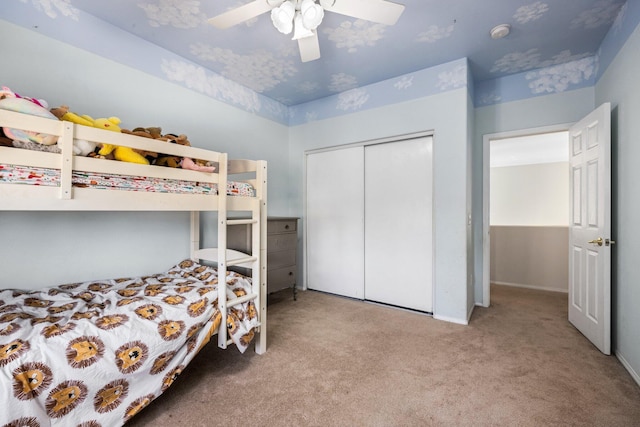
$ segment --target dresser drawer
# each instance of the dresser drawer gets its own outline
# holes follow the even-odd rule
[[[275,234],[267,236],[267,249],[269,253],[273,251],[291,250],[295,250],[297,245],[297,234]]]
[[[267,273],[267,286],[268,292],[274,292],[278,290],[293,286],[296,282],[296,269],[295,265],[290,267],[287,267],[270,270]]]
[[[268,270],[276,269],[281,267],[296,266],[296,250],[288,250],[284,251],[269,252],[267,256],[267,262]]]
[[[274,234],[290,232],[295,232],[297,229],[297,219],[281,219],[283,220],[278,219],[278,220],[268,220],[267,234]]]

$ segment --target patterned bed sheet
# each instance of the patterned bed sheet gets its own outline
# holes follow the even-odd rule
[[[216,269],[186,260],[163,273],[143,277],[95,281],[65,285],[34,291],[0,290],[0,426],[118,426],[123,424],[166,390],[217,330],[221,321],[221,314],[217,307],[218,278]],[[252,301],[228,309],[227,317],[229,334],[239,350],[244,352],[254,336],[254,329],[258,324],[256,307]],[[229,299],[251,293],[251,279],[230,271],[226,280]]]
[[[72,184],[76,187],[88,187],[100,189],[113,189],[133,191],[192,194],[217,194],[217,185],[212,183],[173,180],[160,178],[107,174],[73,171],[72,176]],[[60,178],[59,170],[53,169],[4,164],[0,164],[0,183],[9,183],[48,186],[59,186]],[[231,181],[227,183],[227,195],[255,197],[254,189],[249,183]]]

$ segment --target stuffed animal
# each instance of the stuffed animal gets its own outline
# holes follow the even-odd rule
[[[181,136],[170,134],[162,135],[162,131],[160,127],[149,127],[147,128],[139,127],[132,130],[122,129],[123,133],[154,139],[167,142],[180,144],[187,140],[186,136],[182,135]],[[166,167],[179,168],[182,158],[179,156],[170,155],[162,153],[141,152],[153,165],[166,166]]]
[[[154,165],[164,166],[169,167],[175,168],[179,168],[181,163],[182,158],[179,156],[160,153],[154,163]],[[184,145],[184,141],[187,141],[187,137],[184,135],[180,136],[173,134],[167,134],[159,137],[158,139],[171,143],[174,143]]]
[[[161,127],[151,127],[145,128],[141,127],[137,127],[132,130],[122,129],[120,130],[125,133],[134,135],[153,139],[157,139],[161,138]]]
[[[116,160],[127,162],[149,165],[149,162],[146,158],[129,147],[117,146],[109,144],[103,143],[98,153],[101,156],[107,156],[112,154]],[[115,117],[108,118],[100,118],[93,121],[95,127],[116,132],[121,132],[119,125],[121,122],[119,118]]]
[[[215,171],[215,166],[208,165],[204,165],[196,162],[192,159],[186,157],[182,159],[181,166],[184,169],[189,169],[198,171],[207,172],[211,173]]]
[[[86,126],[97,127],[102,129],[120,132],[119,126],[120,121],[117,117],[94,119],[88,115],[80,115],[70,111],[68,106],[62,105],[62,106],[51,109],[51,113],[61,120],[69,121],[78,124]],[[98,155],[106,157],[113,153],[113,158],[123,161],[127,161],[137,163],[150,164],[141,159],[131,148],[125,147],[118,147],[108,144],[102,144]],[[76,139],[74,141],[74,154],[82,155],[86,156],[94,152],[96,147],[95,142]]]
[[[94,125],[93,120],[90,116],[86,115],[79,115],[73,112],[69,111],[69,106],[63,105],[52,109],[49,111],[61,120],[68,121],[78,124],[92,127]]]
[[[156,139],[160,137],[161,132],[159,127],[145,128],[139,127],[132,130],[125,129],[121,129],[121,132],[127,134],[152,139]],[[145,157],[150,164],[154,163],[158,156],[158,153],[150,151],[145,150],[135,149],[135,151]]]
[[[33,103],[41,107],[46,109],[48,108],[48,104],[45,100],[22,96],[14,92],[10,88],[3,86],[0,90],[0,99],[9,98],[13,98],[24,99]]]
[[[41,134],[27,131],[5,128],[4,130],[7,137],[13,141],[13,146],[32,150],[60,153],[60,149],[57,145],[58,137],[53,135]],[[27,98],[8,97],[5,90],[0,91],[6,98],[0,99],[0,108],[23,113],[53,119],[59,119],[58,116],[40,105]],[[85,156],[94,151],[95,147],[95,143],[74,139],[73,144],[73,154],[78,155]]]
[[[85,126],[96,127],[117,132],[122,132],[119,126],[120,119],[116,117],[94,119],[88,115],[81,115],[69,110],[69,106],[61,105],[62,106],[53,108],[49,111],[61,120],[68,121]],[[142,163],[138,157],[129,153],[130,149],[124,149],[127,147],[118,147],[107,144],[102,144],[100,151],[97,153],[101,156],[106,157],[113,153],[113,157],[119,160],[128,161],[136,163]],[[89,141],[79,140],[74,140],[74,153],[77,145],[77,150],[87,154],[94,151],[96,147],[95,143]]]
[[[50,112],[60,120],[67,121],[81,125],[93,127],[93,120],[90,116],[86,115],[81,116],[73,112],[69,111],[69,107],[65,105],[64,105],[50,109]],[[73,146],[74,155],[87,156],[93,153],[98,145],[95,142],[86,140],[74,139]]]
[[[155,164],[173,167],[182,167],[180,168],[212,173],[216,168],[207,162],[200,160],[196,160],[189,158],[181,158],[178,156],[161,155]],[[180,145],[191,146],[187,136],[183,134],[179,135],[171,134],[164,135],[168,142],[176,143]]]
[[[167,167],[188,169],[207,172],[213,172],[216,168],[201,161],[195,161],[191,159],[178,156],[152,152],[136,150],[154,165],[165,166]],[[121,129],[121,132],[137,136],[160,140],[181,145],[191,146],[186,135],[167,134],[163,135],[160,127],[149,127],[147,128],[139,127],[132,130]]]
[[[92,153],[94,153],[97,146],[96,142],[78,139],[74,139],[73,144],[73,151],[75,155],[82,156],[88,156]]]
[[[25,98],[9,97],[5,97],[0,100],[0,109],[32,115],[52,119],[57,118],[45,108]],[[33,142],[38,144],[47,145],[53,145],[57,143],[58,138],[57,136],[10,128],[4,127],[3,130],[5,135],[13,141],[19,141],[25,143]]]

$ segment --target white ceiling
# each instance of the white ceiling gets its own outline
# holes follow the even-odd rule
[[[517,166],[522,165],[563,162],[568,162],[569,158],[569,137],[567,131],[492,140],[490,143],[490,167],[496,167]]]

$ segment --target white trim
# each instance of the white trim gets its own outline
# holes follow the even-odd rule
[[[570,123],[560,124],[519,130],[487,134],[483,135],[483,197],[483,205],[482,210],[483,214],[482,227],[482,261],[483,269],[482,280],[483,296],[482,301],[475,303],[485,307],[490,307],[490,143],[492,140],[534,135],[548,133],[568,131],[572,124]]]
[[[302,227],[302,277],[296,279],[301,286],[300,289],[304,291],[308,290],[307,283],[307,276],[308,272],[307,265],[308,264],[307,259],[307,163],[308,155],[305,151],[303,158],[303,177],[302,200],[303,204],[302,209],[302,216],[300,219]]]
[[[443,316],[435,315],[434,313],[433,317],[434,319],[448,322],[467,326],[469,324],[468,320],[457,318],[447,316]]]
[[[310,154],[320,153],[322,152],[340,150],[355,147],[373,145],[401,141],[426,137],[430,136],[433,137],[435,133],[434,130],[426,130],[417,132],[386,137],[375,139],[330,146],[314,149],[304,150],[305,158]],[[305,169],[305,176],[306,174],[306,167]]]
[[[506,282],[492,281],[491,283],[496,285],[500,285],[521,288],[536,290],[547,291],[568,294],[568,289],[566,290],[548,287],[543,287],[539,286],[522,284]]]
[[[469,324],[473,313],[475,308],[475,305],[472,305],[470,309],[469,311],[468,309],[467,320],[467,324]]]
[[[616,357],[626,369],[634,380],[640,387],[640,376],[633,368],[630,364],[625,358],[619,351],[615,350],[614,353]]]

